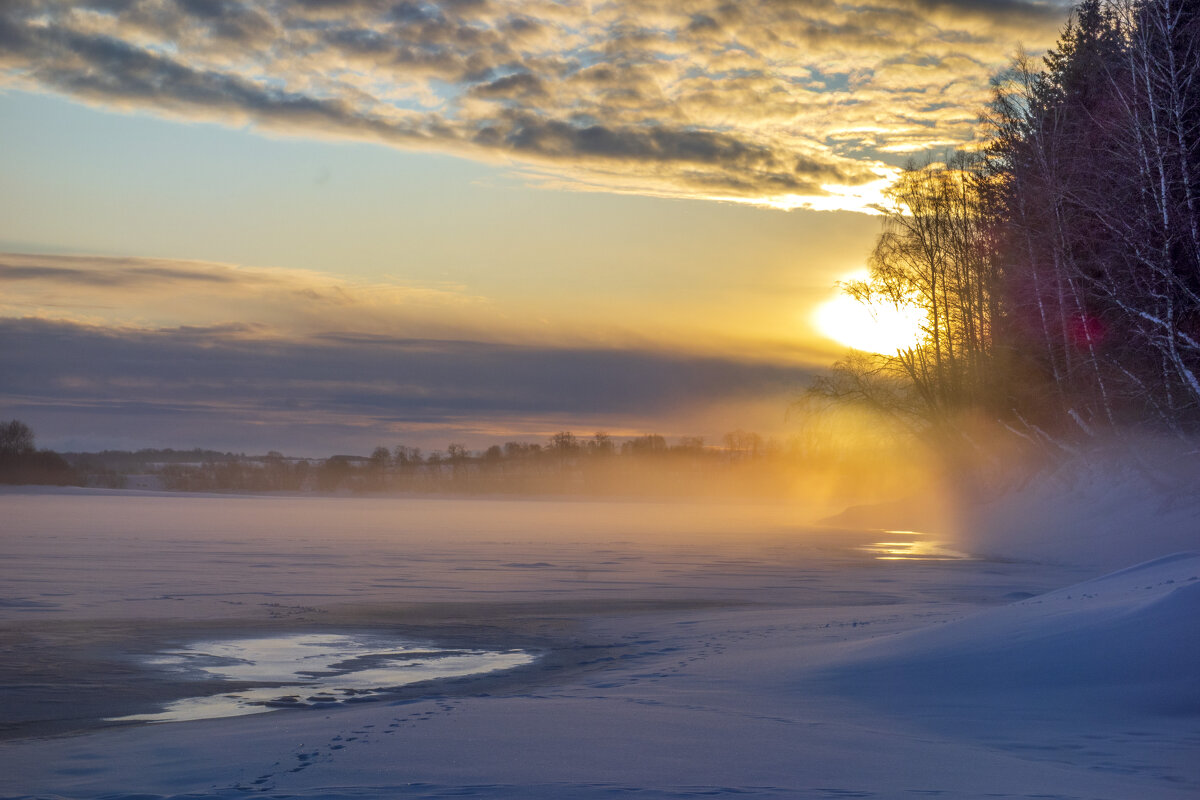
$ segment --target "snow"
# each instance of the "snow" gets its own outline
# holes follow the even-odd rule
[[[1033,485],[970,510],[961,526],[962,546],[974,552],[996,557],[1021,558],[1085,565],[1098,571],[1114,570],[1167,553],[1195,549],[1200,543],[1200,503],[1192,481],[1166,491],[1138,473],[1081,470]]]
[[[1200,714],[1200,625],[1200,552],[1171,555],[1062,589],[970,615],[960,619],[866,642],[848,652],[830,679],[861,695],[887,696],[889,705],[961,706],[967,696],[974,705],[986,703],[1012,713],[1021,708],[1053,704],[1058,712],[1097,716],[1137,713]]]
[[[1200,791],[1200,538],[1195,499],[1094,482],[1052,492],[1030,488],[963,516],[983,521],[953,548],[993,557],[878,560],[869,547],[896,539],[877,529],[816,527],[801,509],[773,506],[579,502],[156,497],[145,494],[0,494],[5,565],[0,575],[0,696],[6,700],[0,748],[0,795],[8,797],[111,798],[323,797],[666,798],[730,795],[757,797],[926,797],[1192,798]],[[241,636],[344,633],[401,635],[462,648],[524,648],[542,657],[510,672],[429,683],[389,698],[337,707],[152,725],[102,723],[113,711],[144,713],[173,698],[195,696],[196,681],[163,682],[138,665],[148,654]]]

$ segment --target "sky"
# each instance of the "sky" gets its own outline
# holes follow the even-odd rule
[[[1034,54],[1054,42],[1068,12],[1058,0],[834,0],[559,2],[340,0],[8,0],[0,5],[0,419],[24,419],[44,446],[65,450],[166,447],[321,455],[403,443],[434,449],[456,441],[477,448],[512,439],[535,441],[561,430],[718,438],[734,428],[787,435],[790,400],[845,350],[813,322],[841,279],[862,270],[879,230],[886,186],[906,163],[978,146],[989,81],[1021,47]]]

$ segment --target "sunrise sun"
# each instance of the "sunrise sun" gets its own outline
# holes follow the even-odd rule
[[[818,307],[815,314],[816,327],[823,335],[853,349],[882,354],[892,354],[915,346],[921,340],[925,312],[917,304],[905,304],[898,306],[890,302],[864,303],[845,294],[841,294]]]

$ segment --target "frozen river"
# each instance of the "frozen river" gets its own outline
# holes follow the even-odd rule
[[[0,797],[125,798],[341,797],[670,798],[728,793],[766,797],[1193,797],[1200,784],[1193,756],[1200,741],[1195,702],[1197,556],[1181,556],[1097,582],[1089,570],[1064,564],[978,559],[929,533],[820,527],[803,508],[781,505],[223,496],[9,492],[0,495],[4,557],[0,580]]]

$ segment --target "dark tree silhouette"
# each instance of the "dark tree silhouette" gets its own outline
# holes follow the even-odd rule
[[[927,316],[920,343],[894,354],[850,356],[814,385],[817,395],[868,403],[923,431],[954,429],[963,411],[984,411],[1024,435],[1043,438],[1090,437],[1129,426],[1158,428],[1184,435],[1200,431],[1200,88],[1200,12],[1196,3],[1179,0],[1082,0],[1041,68],[1022,55],[996,82],[994,100],[984,114],[991,136],[982,158],[952,157],[944,164],[908,169],[891,191],[895,205],[872,257],[870,280],[845,286],[849,295],[876,303],[916,299]]]
[[[31,429],[24,422],[14,419],[5,423],[0,423],[0,456],[20,456],[30,454],[34,452],[35,437]]]
[[[36,450],[34,433],[24,422],[14,419],[0,424],[0,483],[19,484],[70,485],[81,483],[78,474],[62,456],[50,450]]]

